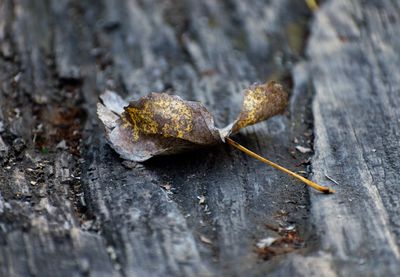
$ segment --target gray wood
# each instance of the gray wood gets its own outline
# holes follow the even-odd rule
[[[315,216],[320,223],[321,231],[332,238],[331,242],[327,241],[321,245],[325,249],[332,249],[337,260],[352,258],[353,262],[351,267],[344,267],[342,273],[353,271],[379,275],[400,274],[400,228],[399,205],[400,185],[399,181],[400,133],[399,92],[400,86],[400,73],[398,67],[400,60],[400,7],[397,1],[372,1],[363,5],[356,3],[330,3],[325,12],[317,18],[317,22],[328,31],[322,32],[315,28],[313,37],[310,42],[309,54],[312,58],[316,95],[313,107],[317,137],[315,163],[316,179],[321,179],[323,170],[335,175],[340,181],[337,196],[326,201],[314,201]],[[328,219],[317,210],[336,210],[341,216]],[[325,40],[327,51],[312,44],[323,36]],[[331,56],[328,45],[337,45],[339,51]],[[329,30],[335,30],[336,36],[329,35]],[[340,80],[335,86],[331,85],[334,80]],[[342,15],[337,17],[339,10]]]
[[[395,275],[399,273],[399,188],[397,180],[399,169],[399,72],[399,6],[393,1],[327,1],[313,17],[303,1],[276,0],[186,1],[83,1],[71,0],[55,1],[1,0],[0,8],[0,276],[238,276],[291,275],[302,276]],[[241,101],[241,89],[252,82],[279,79],[290,88],[291,101],[288,113],[247,129],[234,138],[243,145],[295,171],[313,171],[313,180],[329,185],[324,173],[338,181],[335,195],[329,196],[310,191],[302,184],[223,144],[206,150],[155,159],[142,164],[124,162],[107,145],[95,111],[99,93],[109,88],[128,98],[136,98],[153,91],[170,90],[186,99],[202,101],[215,115],[220,127],[235,118]],[[265,224],[283,228],[294,225],[303,243],[296,251],[264,260],[256,253],[256,242],[266,237],[279,235]],[[309,167],[305,161],[312,155],[294,151],[296,145],[314,147],[315,154]],[[304,52],[308,31],[312,34]],[[198,203],[201,196],[205,196],[205,204]]]
[[[337,192],[333,197],[322,197],[311,192],[312,220],[317,232],[321,238],[318,251],[310,257],[296,257],[292,262],[295,268],[299,262],[307,265],[306,275],[317,272],[322,272],[326,275],[353,276],[398,276],[400,272],[400,231],[399,210],[400,180],[399,176],[400,138],[400,115],[399,111],[400,97],[400,74],[399,69],[400,55],[400,7],[397,1],[328,1],[316,15],[307,49],[310,76],[315,93],[313,104],[314,128],[315,137],[314,146],[315,154],[312,160],[314,180],[320,183],[328,182],[325,174],[337,181],[340,185],[333,185]]]

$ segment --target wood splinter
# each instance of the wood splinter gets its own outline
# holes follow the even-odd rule
[[[234,141],[230,138],[229,137],[225,137],[226,142],[234,147],[255,158],[262,162],[267,164],[279,170],[284,172],[289,175],[300,180],[306,184],[310,186],[319,191],[327,194],[336,192],[334,190],[328,187],[321,186],[295,173],[261,156],[253,152]]]

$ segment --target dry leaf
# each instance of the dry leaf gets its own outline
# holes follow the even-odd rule
[[[154,156],[172,154],[199,147],[225,142],[253,157],[303,182],[319,191],[326,193],[334,193],[332,189],[317,184],[293,172],[258,155],[229,138],[230,134],[237,132],[241,129],[269,118],[284,111],[287,105],[288,97],[282,86],[274,82],[265,84],[253,85],[245,90],[243,103],[241,111],[237,119],[226,127],[221,129],[216,127],[211,113],[200,103],[191,101],[186,101],[177,96],[170,95],[165,93],[152,93],[136,101],[127,102],[114,92],[107,91],[100,96],[102,103],[98,103],[97,113],[105,128],[106,138],[113,149],[123,158],[130,161],[143,162]]]
[[[186,101],[177,96],[161,93],[152,93],[138,100],[129,103],[113,92],[107,91],[100,96],[102,103],[98,103],[97,112],[100,119],[104,125],[108,142],[122,158],[134,161],[142,162],[154,156],[172,154],[181,152],[198,147],[224,142],[225,138],[245,127],[267,119],[284,111],[287,105],[288,96],[281,86],[273,81],[267,84],[254,85],[245,90],[243,105],[238,117],[233,123],[222,129],[216,127],[211,114],[200,102]]]

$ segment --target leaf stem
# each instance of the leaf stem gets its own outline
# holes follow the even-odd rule
[[[308,185],[321,192],[326,193],[332,193],[336,192],[334,190],[327,187],[321,186],[295,173],[263,157],[253,152],[234,141],[228,137],[225,138],[225,139],[227,143],[238,149],[262,162],[272,166],[273,167],[284,172],[289,175],[300,180]]]

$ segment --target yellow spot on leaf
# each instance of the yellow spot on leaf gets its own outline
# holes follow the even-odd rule
[[[189,106],[181,99],[165,94],[153,94],[148,98],[144,99],[142,102],[131,105],[126,108],[126,116],[128,116],[130,125],[133,130],[133,138],[136,142],[142,134],[148,135],[157,134],[167,137],[185,138],[193,130],[193,114],[190,106]]]

